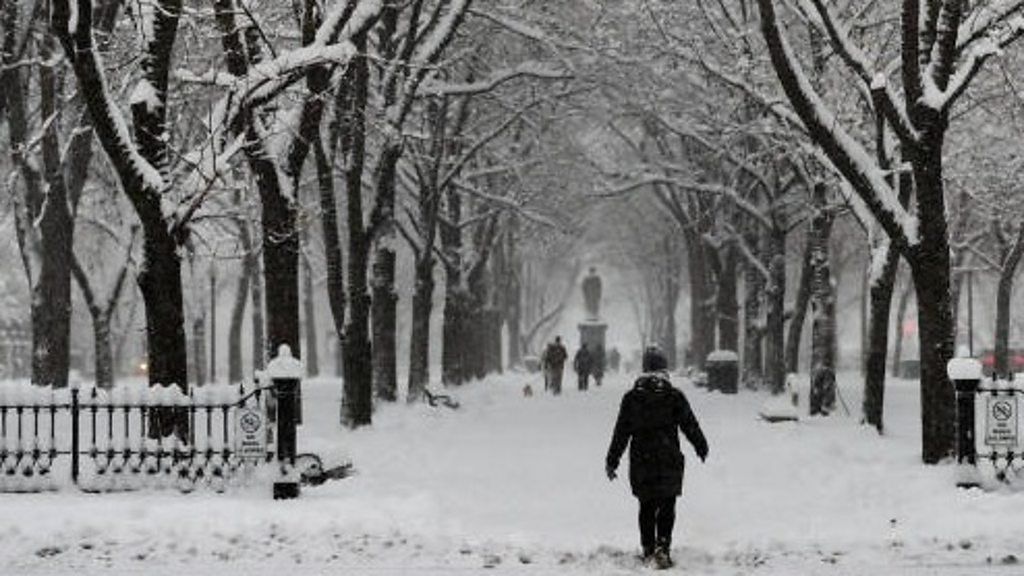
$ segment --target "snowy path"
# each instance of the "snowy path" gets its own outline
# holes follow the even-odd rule
[[[610,484],[603,474],[603,456],[625,380],[613,381],[584,395],[571,390],[559,398],[521,396],[523,376],[509,375],[457,391],[464,406],[459,412],[399,406],[382,409],[372,430],[345,432],[336,426],[336,385],[321,381],[306,387],[307,422],[300,432],[300,447],[325,454],[327,462],[350,456],[360,474],[342,482],[306,490],[299,502],[273,502],[257,490],[225,495],[152,493],[93,496],[71,493],[0,496],[0,574],[183,574],[227,576],[234,574],[510,574],[633,574],[646,572],[636,561],[635,503],[623,478]],[[747,393],[732,398],[685,388],[712,444],[708,465],[701,465],[687,448],[688,466],[674,553],[681,572],[704,575],[885,574],[909,575],[1024,574],[1024,495],[957,491],[952,486],[952,468],[918,465],[917,393],[910,384],[893,381],[887,395],[888,435],[881,439],[846,416],[770,426],[754,417],[764,396]],[[844,386],[846,401],[857,411],[856,378]]]

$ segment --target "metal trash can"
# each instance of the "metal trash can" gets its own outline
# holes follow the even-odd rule
[[[540,372],[541,368],[541,362],[539,357],[535,356],[525,356],[523,359],[523,365],[528,373],[532,374]]]
[[[707,386],[709,390],[718,390],[726,394],[734,394],[738,392],[739,372],[739,358],[735,351],[728,350],[716,350],[709,354],[706,360],[705,367],[707,374]]]
[[[910,359],[905,359],[900,362],[899,371],[899,377],[905,379],[920,379],[920,360],[915,358]]]

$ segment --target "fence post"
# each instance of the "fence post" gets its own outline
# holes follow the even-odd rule
[[[955,386],[957,425],[956,447],[957,457],[957,486],[963,488],[976,487],[980,485],[977,464],[975,429],[975,405],[976,395],[982,376],[982,366],[978,360],[971,358],[954,358],[947,363],[947,375]]]
[[[70,450],[71,462],[71,474],[73,483],[77,486],[79,475],[80,466],[79,457],[79,423],[80,405],[79,400],[80,384],[77,379],[71,381],[70,391],[71,397],[71,446]]]
[[[273,483],[273,499],[291,499],[299,496],[298,474],[295,469],[295,462],[297,450],[296,439],[297,411],[297,392],[303,372],[303,367],[300,361],[293,357],[289,345],[281,345],[276,356],[267,366],[265,373],[272,383],[277,400],[277,433],[276,437],[277,457],[279,468],[279,478]]]

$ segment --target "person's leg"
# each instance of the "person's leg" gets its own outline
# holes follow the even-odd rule
[[[676,497],[667,497],[669,498],[659,499],[657,503],[656,524],[656,539],[657,545],[663,547],[667,550],[670,548],[675,521],[675,513]]]
[[[657,500],[651,500],[639,499],[639,523],[641,538],[641,542],[644,558],[651,556],[654,551],[656,540],[656,524]]]

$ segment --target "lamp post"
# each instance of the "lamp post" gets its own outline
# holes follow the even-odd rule
[[[978,360],[971,358],[954,358],[947,363],[947,375],[954,385],[956,397],[956,434],[957,486],[966,488],[979,486],[975,440],[975,398],[982,376],[982,366]]]
[[[276,439],[279,474],[273,485],[273,499],[290,499],[299,497],[299,488],[298,475],[295,469],[296,452],[297,394],[303,371],[302,363],[294,357],[288,345],[280,345],[276,356],[268,365],[264,373],[272,383],[277,405],[277,432]]]

